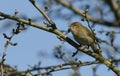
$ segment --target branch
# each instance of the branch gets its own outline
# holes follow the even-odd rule
[[[17,21],[18,22],[32,26],[46,31],[50,31],[51,30],[47,27],[39,25],[33,22],[31,21],[33,20],[29,21],[31,20],[26,20],[19,18],[15,16],[11,16],[3,13],[1,12],[0,11],[0,16],[4,17],[6,20],[6,18]]]
[[[84,11],[78,8],[73,6],[66,1],[62,0],[56,0],[57,2],[61,4],[67,8],[71,10],[77,14],[84,17],[85,16]],[[120,27],[120,22],[118,21],[114,22],[110,22],[98,19],[96,19],[92,17],[89,15],[87,15],[87,17],[90,21],[104,25],[108,26],[119,27]]]
[[[120,9],[119,4],[117,4],[115,0],[105,0],[105,1],[110,7],[112,11],[113,11],[116,18],[116,20],[120,20]]]
[[[42,67],[33,67],[33,68],[26,71],[18,71],[14,72],[14,71],[10,74],[24,74],[28,71],[31,72],[35,71],[39,71],[40,69],[40,71],[45,70],[47,71],[37,74],[34,75],[43,75],[50,74],[52,72],[56,72],[57,71],[69,69],[78,68],[83,66],[96,64],[100,64],[102,63],[98,61],[94,61],[92,62],[85,62],[81,63],[77,62],[70,64],[71,63],[60,64],[52,66]]]
[[[28,73],[36,71],[40,71],[44,70],[46,71],[38,74],[34,74],[37,75],[42,75],[51,74],[49,73],[54,72],[62,70],[70,69],[77,68],[89,65],[98,64],[102,64],[102,62],[98,61],[92,61],[90,62],[81,62],[67,63],[61,64],[50,66],[42,67],[38,66],[38,67],[35,66],[31,67],[31,69],[23,71],[19,71],[16,69],[8,65],[4,64],[4,67],[8,69],[6,70],[9,71],[10,70],[9,74],[12,75],[26,75],[26,73]],[[111,62],[115,63],[120,62],[120,59],[115,59],[111,60]]]
[[[46,19],[55,30],[56,28],[55,24],[47,15],[35,2],[35,0],[29,0],[34,6]]]
[[[74,47],[80,51],[81,51],[92,57],[96,58],[96,60],[98,60],[103,63],[109,68],[113,71],[119,76],[120,76],[120,72],[118,68],[108,60],[106,59],[101,55],[91,52],[87,49],[80,47],[79,46],[79,45],[69,38],[67,37],[61,32],[57,29],[52,30],[54,31],[49,31],[51,30],[47,27],[44,27],[34,23],[35,22],[25,20],[17,17],[8,15],[1,12],[0,11],[0,16],[13,20],[20,22],[24,23],[22,24],[27,24],[34,27],[47,31],[53,33],[61,38],[67,42]]]

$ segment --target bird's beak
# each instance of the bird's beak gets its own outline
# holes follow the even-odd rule
[[[69,33],[70,31],[70,27],[67,32]]]

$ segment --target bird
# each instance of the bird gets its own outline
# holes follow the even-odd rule
[[[100,54],[99,49],[98,49],[96,44],[95,41],[95,34],[91,32],[88,28],[84,26],[79,22],[74,22],[70,24],[70,28],[69,28],[72,33],[73,36],[76,41],[81,45],[85,45],[89,47],[89,45],[92,49],[94,53]]]

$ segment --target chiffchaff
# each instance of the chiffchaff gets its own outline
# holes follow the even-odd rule
[[[95,43],[95,37],[93,33],[86,27],[81,24],[82,23],[77,22],[73,22],[70,26],[70,31],[71,31],[73,35],[75,40],[81,45],[85,45],[90,46],[95,53],[99,54],[100,53],[98,48],[97,47]]]

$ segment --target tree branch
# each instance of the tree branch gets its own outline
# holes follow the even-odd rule
[[[108,60],[106,59],[101,55],[91,52],[87,49],[80,47],[79,46],[79,45],[69,38],[67,37],[61,32],[57,29],[52,30],[54,31],[49,31],[51,30],[47,27],[44,27],[34,23],[35,22],[24,20],[25,19],[21,19],[17,17],[8,15],[1,12],[0,11],[0,16],[13,20],[20,22],[24,23],[22,24],[27,24],[34,27],[47,31],[55,34],[66,41],[67,42],[74,47],[80,51],[81,51],[87,54],[88,55],[93,57],[103,63],[109,68],[113,71],[119,76],[120,76],[120,72],[118,68]]]
[[[66,7],[71,10],[75,13],[79,15],[84,17],[85,16],[84,11],[78,8],[73,6],[66,1],[62,0],[54,0]],[[104,25],[108,26],[112,27],[110,26],[116,27],[120,27],[120,22],[118,21],[114,22],[110,22],[98,19],[96,19],[92,17],[89,15],[87,15],[87,17],[90,21]]]
[[[0,16],[4,17],[5,18],[6,18],[17,21],[17,22],[21,22],[21,23],[25,24],[38,28],[46,31],[50,31],[51,30],[47,27],[39,25],[33,22],[31,21],[33,20],[29,21],[31,20],[26,20],[19,18],[15,16],[11,16],[3,13],[1,12],[0,11]]]
[[[112,11],[113,11],[116,18],[116,20],[120,20],[120,8],[118,4],[117,4],[115,0],[105,0],[105,1],[110,7]]]
[[[34,6],[46,19],[55,30],[57,28],[55,24],[47,15],[35,2],[35,0],[29,0]]]

